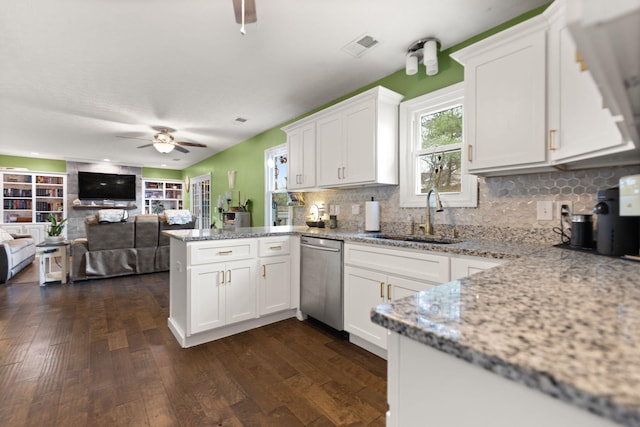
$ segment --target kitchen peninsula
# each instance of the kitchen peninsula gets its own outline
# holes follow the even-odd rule
[[[307,235],[338,239],[353,243],[421,250],[437,253],[501,258],[508,261],[500,266],[460,280],[455,280],[372,310],[372,321],[391,330],[389,342],[389,426],[422,425],[427,418],[437,425],[465,425],[472,420],[489,420],[487,425],[538,425],[542,418],[549,425],[640,425],[640,289],[637,285],[640,274],[640,264],[618,259],[541,245],[526,245],[493,241],[468,240],[449,244],[431,244],[380,239],[376,235],[301,227],[260,227],[221,232],[206,230],[183,230],[166,233],[171,236],[171,304],[169,327],[183,346],[193,345],[263,324],[296,315],[298,297],[299,235]],[[269,314],[259,309],[260,287],[248,309],[235,310],[247,320],[218,325],[204,334],[195,332],[191,338],[185,331],[193,327],[184,309],[189,298],[201,303],[200,310],[216,310],[219,305],[211,305],[193,293],[187,272],[190,268],[207,278],[206,289],[222,289],[230,274],[232,281],[262,277],[270,250],[284,253],[273,258],[289,257],[291,278],[288,304]],[[196,248],[212,247],[207,256],[251,258],[244,273],[236,274],[236,258],[221,262],[198,257]],[[569,418],[558,418],[550,407],[570,412]],[[524,390],[525,407],[512,401]],[[438,371],[450,375],[446,378],[433,376]],[[485,408],[478,413],[474,400]]]

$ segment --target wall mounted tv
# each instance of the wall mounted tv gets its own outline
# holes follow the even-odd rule
[[[136,200],[136,175],[114,174],[86,172],[78,172],[78,198],[81,200],[125,200],[127,201]]]

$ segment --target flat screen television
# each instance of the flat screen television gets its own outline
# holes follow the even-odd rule
[[[78,198],[81,200],[125,200],[127,201],[136,200],[136,175],[114,174],[87,172],[78,172]]]

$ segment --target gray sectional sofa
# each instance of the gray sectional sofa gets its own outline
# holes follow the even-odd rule
[[[71,280],[75,281],[163,271],[169,270],[169,238],[163,235],[162,231],[169,230],[194,228],[195,220],[185,224],[168,224],[163,215],[147,214],[135,215],[132,221],[108,223],[99,223],[96,215],[85,218],[86,238],[77,239],[73,241],[71,249],[72,262],[71,269]]]
[[[0,251],[0,283],[5,283],[28,265],[32,263],[35,258],[36,250],[36,242],[30,235],[11,235],[12,239],[2,240]]]

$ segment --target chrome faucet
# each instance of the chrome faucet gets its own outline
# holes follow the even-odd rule
[[[420,224],[419,229],[423,231],[427,235],[433,236],[434,234],[433,224],[431,218],[431,214],[430,199],[432,194],[435,194],[435,201],[436,199],[435,208],[435,212],[443,212],[443,207],[438,192],[435,188],[431,188],[427,194],[426,205],[426,220],[424,224]]]

